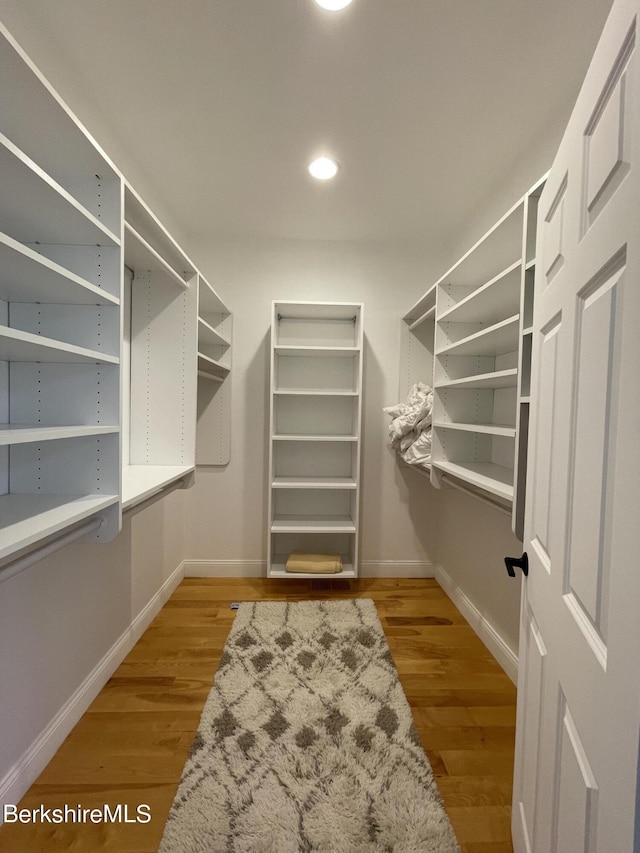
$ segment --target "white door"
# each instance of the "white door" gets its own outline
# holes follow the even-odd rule
[[[518,719],[512,829],[516,853],[629,853],[640,850],[638,776],[640,717],[640,61],[636,45],[640,0],[616,0],[544,190],[539,208],[535,306],[531,450],[524,541],[530,564],[522,599]]]

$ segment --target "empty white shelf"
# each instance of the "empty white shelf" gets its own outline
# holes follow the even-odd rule
[[[434,283],[426,292],[417,303],[416,302],[404,317],[404,321],[414,327],[418,326],[421,322],[428,318],[426,315],[430,314],[432,310],[435,310],[436,299],[437,283]]]
[[[287,356],[309,357],[313,356],[318,357],[356,357],[360,351],[358,347],[338,347],[316,346],[306,346],[278,345],[273,349],[278,355]]]
[[[158,465],[148,465],[128,465],[123,468],[122,479],[122,508],[126,509],[156,494],[175,481],[189,474],[194,470],[194,466]]]
[[[229,367],[214,359],[199,352],[197,356],[198,362],[198,373],[207,374],[214,378],[224,379],[228,375],[230,371]]]
[[[272,437],[274,441],[298,441],[321,442],[357,442],[357,436],[353,435],[311,435],[289,434],[276,434]]]
[[[198,317],[198,338],[199,344],[203,343],[212,346],[221,346],[228,347],[231,343],[207,322],[202,317]]]
[[[480,321],[487,322],[496,321],[508,314],[514,314],[519,310],[520,298],[520,285],[521,263],[519,259],[482,286],[472,291],[469,295],[441,314],[439,318],[439,322],[450,322],[471,323]]]
[[[412,322],[409,326],[409,331],[413,331],[425,322],[435,320],[435,316],[436,308],[435,304],[430,308],[416,320]]]
[[[118,495],[82,496],[39,494],[9,494],[0,496],[0,560],[65,529],[72,524],[85,519],[118,502]]]
[[[0,446],[65,439],[79,437],[118,433],[120,428],[116,425],[109,426],[89,425],[65,426],[40,426],[16,424],[0,424]]]
[[[454,343],[450,344],[437,352],[438,356],[453,355],[496,355],[518,350],[519,316],[517,314],[479,331]]]
[[[347,477],[275,477],[272,482],[272,487],[278,489],[357,489],[357,484],[353,478]]]
[[[125,264],[137,274],[147,270],[161,275],[178,287],[183,289],[187,287],[187,282],[163,258],[129,223],[125,221]]]
[[[489,492],[510,501],[513,499],[513,470],[490,462],[452,462],[444,460],[432,461],[433,467],[457,477]]]
[[[438,382],[434,385],[436,389],[457,388],[494,388],[492,389],[511,387],[516,387],[517,383],[517,368],[510,369],[471,376],[453,380]]]
[[[8,235],[0,233],[0,299],[9,302],[37,302],[63,304],[119,305],[119,299],[62,267],[30,248],[18,242]]]
[[[437,428],[462,431],[499,436],[514,438],[516,431],[515,427],[495,424],[480,424],[462,423],[440,422],[433,425]]]
[[[211,314],[219,314],[228,315],[229,311],[215,290],[207,280],[199,273],[199,314],[205,317]]]
[[[314,396],[337,397],[341,396],[352,397],[358,397],[358,392],[351,390],[331,390],[309,389],[285,390],[287,389],[275,389],[273,394],[284,396]]]
[[[0,360],[9,361],[43,362],[52,363],[76,363],[87,362],[107,364],[119,364],[119,358],[110,355],[19,330],[0,325]]]
[[[307,516],[275,516],[270,529],[274,533],[297,533],[301,532],[320,533],[351,533],[356,532],[356,527],[351,517],[333,516],[315,517]]]
[[[119,246],[120,242],[116,236],[0,132],[0,181],[4,203],[0,209],[0,229],[23,243],[58,243]],[[5,202],[10,199],[10,205]]]

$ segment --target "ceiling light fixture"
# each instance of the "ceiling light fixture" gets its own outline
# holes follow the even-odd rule
[[[319,180],[330,180],[337,174],[338,168],[338,164],[333,160],[327,157],[320,157],[309,164],[308,169],[309,173],[315,178]]]
[[[316,4],[329,11],[339,11],[347,7],[353,0],[315,0]]]

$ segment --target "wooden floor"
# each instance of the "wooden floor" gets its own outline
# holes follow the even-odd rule
[[[84,808],[128,803],[130,818],[139,804],[149,804],[152,818],[148,824],[6,824],[0,828],[0,851],[14,853],[102,853],[156,853],[166,818],[234,614],[229,603],[244,600],[361,597],[374,599],[418,729],[463,853],[512,853],[510,838],[510,812],[515,722],[515,687],[434,580],[393,579],[269,581],[261,579],[194,579],[185,579],[20,803],[21,808],[80,806]]]

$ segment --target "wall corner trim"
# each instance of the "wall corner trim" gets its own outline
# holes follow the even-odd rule
[[[489,621],[478,609],[471,600],[461,589],[441,565],[435,565],[435,578],[444,591],[458,608],[473,629],[513,682],[517,685],[518,673],[518,656]]]
[[[46,766],[119,665],[139,639],[183,578],[184,574],[183,562],[171,574],[141,611],[55,715],[44,729],[0,781],[0,805],[17,803]],[[0,810],[0,826],[2,823],[2,814]]]

